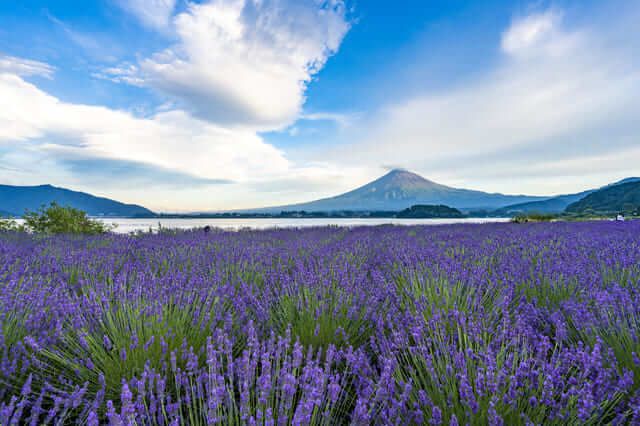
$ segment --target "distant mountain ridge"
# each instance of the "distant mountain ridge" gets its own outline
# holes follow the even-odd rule
[[[426,179],[419,175],[403,169],[395,169],[380,178],[349,192],[337,196],[304,203],[251,210],[265,212],[294,211],[343,211],[347,210],[360,211],[399,211],[418,204],[435,205],[444,205],[459,209],[482,209],[493,210],[511,204],[543,200],[549,197],[518,195],[509,195],[449,187]]]
[[[521,213],[544,213],[581,212],[585,210],[610,213],[627,209],[638,203],[640,177],[630,177],[597,189],[550,197],[519,195],[509,195],[449,187],[426,179],[414,173],[396,168],[380,178],[349,192],[337,196],[304,203],[247,210],[242,211],[252,214],[267,215],[283,212],[362,212],[401,212],[407,208],[408,214],[418,213],[408,211],[414,206],[457,209],[482,215],[491,214],[506,216]],[[23,215],[26,210],[34,211],[53,202],[85,211],[91,216],[118,217],[156,217],[156,213],[139,205],[123,203],[103,197],[97,197],[90,194],[56,187],[51,185],[25,186],[0,185],[0,217]],[[438,212],[434,211],[429,214],[453,214],[449,211]]]
[[[505,215],[517,213],[559,213],[564,211],[568,205],[579,200],[596,190],[588,190],[579,193],[556,196],[543,200],[524,203],[520,203],[507,206],[497,210],[496,213]]]
[[[28,186],[22,186],[0,185],[0,211],[5,215],[22,216],[26,210],[34,211],[45,205],[55,202],[59,205],[73,207],[84,211],[91,216],[126,217],[153,216],[153,212],[141,206],[134,204],[126,204],[106,198],[93,196],[89,194],[56,187],[50,185]]]
[[[519,213],[563,213],[568,206],[580,200],[597,191],[622,184],[640,181],[640,177],[630,177],[607,185],[601,188],[588,190],[573,194],[567,194],[548,198],[544,200],[525,203],[521,203],[507,206],[496,211],[496,213],[505,215]]]
[[[566,213],[589,213],[608,214],[622,212],[633,212],[640,211],[640,180],[633,180],[627,179],[622,183],[614,184],[595,191],[578,201],[573,203],[566,208]]]

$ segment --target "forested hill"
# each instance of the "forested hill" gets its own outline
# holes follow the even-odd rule
[[[630,213],[640,211],[640,182],[636,181],[624,183],[603,188],[592,193],[580,200],[568,206],[566,210],[567,213],[610,213],[625,212]]]

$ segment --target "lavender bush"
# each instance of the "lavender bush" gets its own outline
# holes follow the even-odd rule
[[[165,425],[201,424],[260,425],[413,424],[446,425],[631,424],[640,422],[640,222],[595,222],[348,228],[222,232],[171,232],[139,235],[47,236],[5,232],[0,234],[0,424]]]

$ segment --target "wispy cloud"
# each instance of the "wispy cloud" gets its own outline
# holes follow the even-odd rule
[[[49,21],[55,25],[65,36],[71,43],[80,48],[83,53],[90,58],[104,62],[115,62],[122,52],[120,45],[116,43],[115,38],[97,32],[93,33],[80,31],[53,15],[47,9],[44,12]]]
[[[114,0],[119,7],[136,17],[142,25],[152,29],[163,30],[169,25],[170,19],[177,4],[177,0]]]
[[[0,52],[0,73],[14,74],[23,77],[37,76],[51,79],[56,69],[52,66],[43,62],[11,56],[3,55]]]
[[[313,113],[305,113],[301,114],[299,118],[300,120],[317,121],[330,121],[335,123],[342,128],[345,128],[353,124],[361,115],[356,113],[346,113],[324,112],[315,112]]]
[[[118,66],[106,68],[98,72],[92,73],[92,76],[99,79],[111,81],[115,83],[125,83],[134,86],[143,87],[145,82],[143,78],[140,78],[139,69],[136,65],[129,63],[123,63]]]
[[[503,34],[501,44],[502,50],[510,54],[515,54],[521,51],[545,44],[553,43],[554,38],[561,35],[558,33],[562,18],[560,11],[556,10],[547,10],[547,11],[536,13],[515,19],[508,29]]]

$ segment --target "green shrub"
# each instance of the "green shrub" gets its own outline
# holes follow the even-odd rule
[[[527,281],[516,285],[516,289],[517,293],[525,297],[529,303],[534,303],[539,308],[545,309],[546,312],[551,313],[561,309],[564,303],[574,300],[581,301],[582,297],[580,283],[575,279],[565,279],[561,277],[554,281],[541,275],[539,282],[531,281]]]
[[[0,371],[0,402],[9,393],[19,391],[27,375],[21,368],[23,363],[24,351],[23,340],[28,334],[25,324],[27,315],[26,313],[20,313],[12,310],[0,314],[0,340],[3,344],[0,347],[0,361],[7,365],[15,364],[15,370],[8,370],[10,372]]]
[[[555,389],[556,397],[564,393],[569,397],[563,417],[551,417],[551,407],[541,403],[552,387],[547,382],[549,373],[539,366],[551,360],[559,366],[563,357],[558,346],[536,348],[528,347],[524,339],[504,340],[500,343],[495,334],[479,334],[469,330],[477,324],[453,318],[428,322],[420,336],[414,336],[415,344],[397,351],[393,373],[399,395],[405,388],[403,384],[412,384],[408,389],[409,406],[421,407],[430,418],[433,414],[432,409],[436,405],[441,411],[442,423],[429,423],[449,425],[454,415],[459,423],[471,426],[493,424],[518,425],[587,425],[610,424],[600,419],[611,419],[615,414],[615,407],[624,395],[620,393],[611,399],[602,401],[592,414],[583,414],[587,417],[579,421],[579,402],[576,396],[569,396],[580,386],[581,374],[579,368],[568,370]],[[504,423],[492,423],[493,414],[499,415]],[[421,397],[421,391],[426,398]]]
[[[578,342],[582,342],[594,346],[598,341],[602,341],[614,353],[620,373],[631,372],[635,378],[640,377],[640,342],[637,338],[640,334],[640,316],[628,309],[621,314],[610,312],[599,312],[596,317],[595,324],[584,325],[575,322],[570,315],[566,315],[570,335]],[[636,391],[640,388],[640,381],[634,380],[632,389]]]
[[[354,309],[350,296],[336,287],[322,292],[303,286],[297,293],[283,296],[273,309],[271,317],[274,329],[279,334],[284,335],[289,327],[294,340],[298,339],[303,346],[326,350],[331,344],[338,347],[352,346],[356,348],[366,344],[373,332],[373,326],[365,316],[365,309],[358,310]]]
[[[404,311],[408,311],[413,314],[420,313],[424,316],[425,321],[429,321],[437,314],[447,314],[455,310],[466,313],[476,312],[480,308],[487,313],[494,312],[496,295],[494,290],[489,287],[481,288],[465,282],[452,282],[445,276],[426,269],[417,269],[412,271],[402,271],[395,276],[395,281],[398,291],[400,306]]]
[[[69,322],[59,343],[50,349],[43,349],[39,355],[55,377],[75,378],[77,386],[87,382],[90,392],[96,392],[102,387],[101,380],[104,380],[106,398],[117,399],[121,390],[121,379],[140,375],[147,366],[156,371],[165,371],[170,363],[172,354],[181,354],[184,348],[192,348],[198,355],[205,348],[207,340],[221,324],[213,319],[212,310],[228,310],[230,305],[219,302],[216,298],[206,303],[205,309],[199,311],[200,306],[191,306],[181,307],[173,304],[163,306],[160,312],[151,313],[146,309],[127,304],[122,304],[106,309],[97,323],[85,328],[79,329]],[[185,360],[178,357],[177,362],[183,368]],[[87,358],[91,360],[93,365],[86,365]],[[236,352],[240,352],[242,347],[236,346]],[[104,374],[104,379],[100,379],[100,373]],[[243,342],[236,342],[239,346]]]
[[[514,223],[540,222],[550,222],[558,219],[558,215],[554,214],[546,213],[548,214],[542,213],[525,213],[521,214],[518,214],[510,220]]]
[[[24,227],[30,232],[48,234],[102,234],[109,231],[111,227],[99,221],[89,218],[84,211],[70,207],[60,206],[54,202],[47,207],[42,207],[38,212],[28,212],[24,215],[25,223]]]
[[[15,220],[8,218],[0,218],[0,232],[18,232],[23,230],[23,226],[19,225]]]

